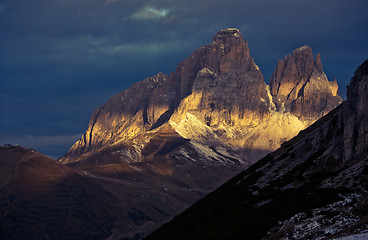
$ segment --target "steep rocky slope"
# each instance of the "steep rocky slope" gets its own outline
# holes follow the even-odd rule
[[[147,239],[329,239],[363,232],[368,229],[368,171],[367,110],[368,63],[368,59],[356,71],[348,88],[347,101],[289,141],[284,143],[278,150],[268,155],[246,170],[235,177],[182,213],[172,221],[150,235]]]

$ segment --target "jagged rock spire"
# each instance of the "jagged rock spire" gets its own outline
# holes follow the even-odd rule
[[[284,60],[279,60],[274,72],[271,78],[270,83],[271,92],[274,102],[279,110],[290,111],[298,117],[308,121],[314,121],[331,110],[339,104],[342,100],[338,93],[338,87],[337,82],[329,82],[325,73],[324,74],[320,54],[318,53],[314,61],[312,49],[309,46],[305,45],[293,51],[293,53],[286,56]]]

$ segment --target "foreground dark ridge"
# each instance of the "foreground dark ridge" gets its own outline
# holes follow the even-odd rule
[[[146,238],[148,240],[165,239],[279,239],[288,237],[294,239],[330,239],[334,237],[358,233],[368,229],[368,136],[367,132],[368,119],[366,114],[368,110],[368,61],[365,61],[356,71],[348,88],[348,98],[346,102],[289,141],[283,144],[281,148],[262,159],[245,171],[235,177],[179,215]]]

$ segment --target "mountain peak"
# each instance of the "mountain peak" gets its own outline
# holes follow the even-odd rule
[[[294,50],[293,52],[310,51],[313,49],[310,47],[311,46],[305,45],[303,46],[302,46]]]
[[[228,39],[238,39],[243,40],[243,38],[241,32],[236,28],[228,28],[226,29],[220,30],[214,37],[212,43],[214,44],[218,43],[222,43]]]
[[[284,107],[298,117],[308,121],[313,121],[330,111],[340,103],[341,99],[338,93],[338,88],[337,83],[328,81],[326,74],[324,73],[320,55],[318,52],[315,61],[313,55],[312,48],[307,45],[305,45],[296,49],[283,60],[279,60],[270,81],[271,93],[276,106],[281,109]]]
[[[250,56],[250,52],[247,41],[243,39],[241,32],[235,28],[227,28],[219,31],[213,38],[212,43],[208,47],[208,53],[206,57],[206,62],[211,63],[210,69],[217,73],[222,72],[227,72],[231,70],[239,69],[243,69],[246,71],[258,71],[259,69],[255,64],[252,57]],[[218,65],[218,70],[217,67],[212,67]]]

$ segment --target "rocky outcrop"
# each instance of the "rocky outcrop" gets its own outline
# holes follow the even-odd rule
[[[283,109],[289,111],[303,121],[313,122],[333,109],[342,102],[342,100],[338,92],[338,87],[336,81],[332,82],[328,81],[326,74],[323,71],[320,54],[318,53],[316,58],[314,61],[312,50],[309,46],[303,46],[293,51],[293,53],[286,56],[284,60],[279,60],[271,79],[270,83],[271,93],[273,95],[273,99],[278,109]]]

